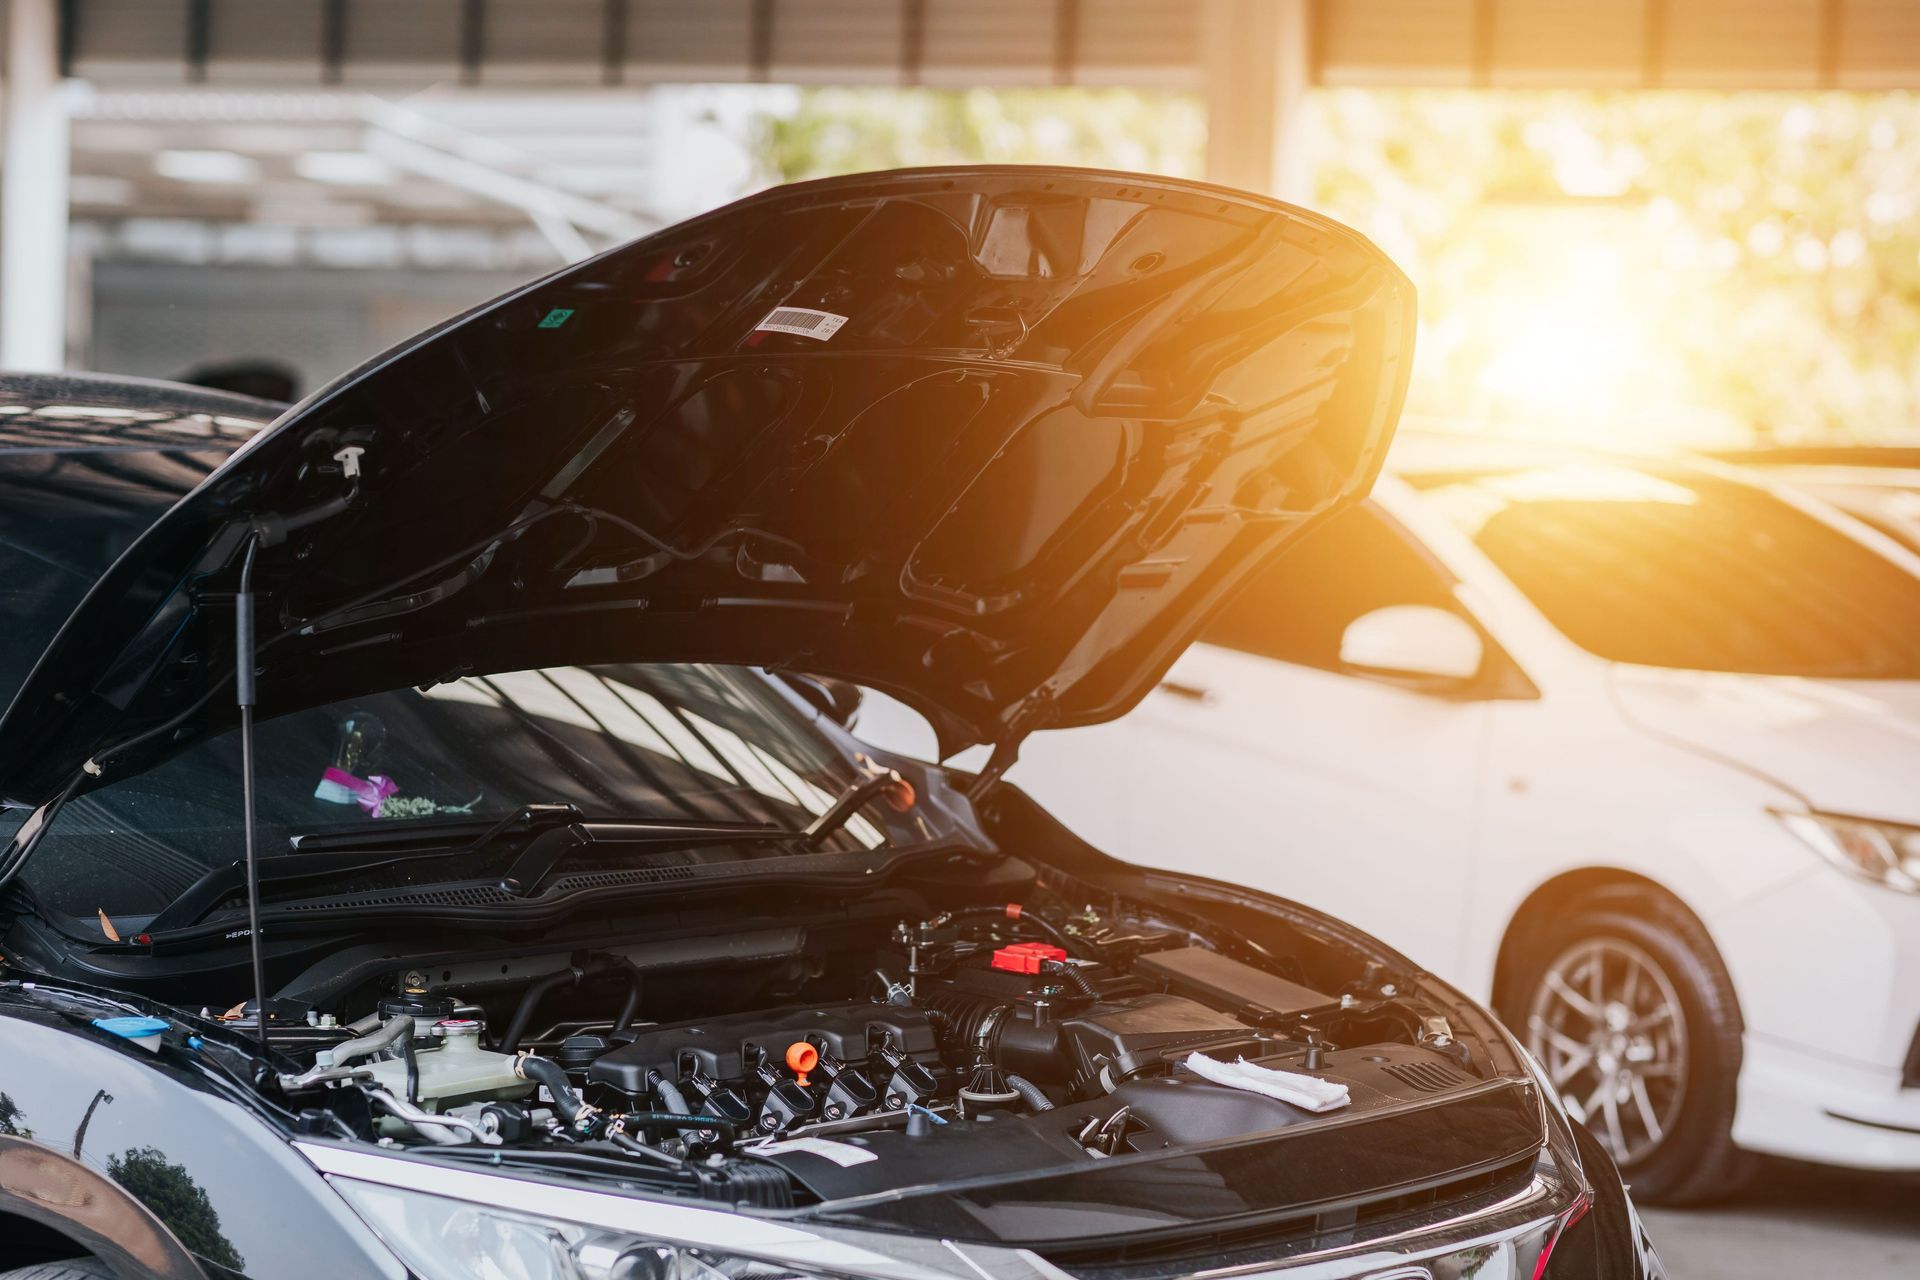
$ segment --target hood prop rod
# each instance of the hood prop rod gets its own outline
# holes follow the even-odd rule
[[[258,531],[249,539],[234,600],[235,636],[235,693],[239,714],[244,820],[245,864],[251,964],[255,996],[258,1039],[262,1055],[271,1062],[268,994],[265,973],[260,917],[260,887],[257,845],[256,784],[253,713],[255,701],[255,622],[252,577],[256,555],[263,539]]]
[[[267,515],[253,521],[234,599],[235,640],[234,687],[239,716],[244,822],[244,843],[250,955],[255,998],[257,1035],[262,1056],[271,1064],[270,1017],[260,918],[260,884],[257,845],[257,797],[254,736],[256,634],[252,577],[258,549],[283,543],[289,534],[346,511],[358,495],[365,447],[348,444],[333,455],[348,486],[345,493],[290,516]]]

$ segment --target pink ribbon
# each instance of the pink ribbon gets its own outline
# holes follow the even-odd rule
[[[335,803],[356,803],[374,818],[381,818],[384,801],[399,790],[397,783],[385,775],[373,775],[364,779],[332,766],[325,770],[315,794],[316,798]]]

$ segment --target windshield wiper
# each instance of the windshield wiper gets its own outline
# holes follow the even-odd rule
[[[577,806],[566,803],[529,804],[497,820],[469,819],[460,822],[381,824],[342,831],[298,834],[287,841],[292,853],[261,860],[258,873],[261,885],[283,886],[305,880],[328,879],[406,862],[453,857],[470,858],[507,836],[529,837],[497,883],[516,897],[530,897],[555,868],[578,851],[592,844],[686,847],[735,844],[788,844],[803,851],[817,851],[865,805],[889,793],[903,809],[912,803],[912,786],[894,770],[863,773],[802,831],[776,825],[640,818],[588,820]],[[236,861],[210,869],[150,920],[142,931],[151,937],[191,927],[245,887],[245,862]]]
[[[281,886],[305,880],[328,879],[400,863],[477,854],[510,832],[535,836],[502,879],[533,884],[574,847],[597,839],[633,843],[680,845],[797,840],[798,833],[769,824],[726,824],[644,820],[592,823],[572,804],[533,804],[488,823],[474,836],[482,821],[411,824],[296,835],[287,841],[293,853],[261,860],[258,873],[260,884]],[[144,932],[154,936],[196,925],[221,903],[245,888],[245,863],[237,860],[209,870],[147,922]]]
[[[573,822],[543,830],[521,850],[499,882],[501,889],[518,897],[530,896],[553,869],[577,851],[593,844],[617,844],[684,847],[712,844],[789,843],[799,838],[799,833],[771,824],[728,824],[645,820],[641,821]]]
[[[579,849],[593,843],[660,844],[795,843],[802,851],[815,852],[836,832],[843,828],[861,808],[883,795],[891,795],[900,809],[911,806],[914,794],[911,785],[893,769],[865,772],[842,791],[801,833],[774,826],[661,822],[574,822],[542,832],[523,849],[500,882],[502,888],[520,897],[530,896],[553,869]]]
[[[288,838],[288,847],[297,853],[315,853],[373,848],[393,848],[418,842],[446,844],[467,838],[478,828],[482,833],[463,847],[468,852],[477,852],[516,827],[531,831],[556,823],[578,823],[585,817],[573,803],[552,803],[528,804],[498,819],[470,817],[443,822],[384,823],[326,832],[296,834]]]
[[[802,851],[818,851],[830,836],[843,828],[863,806],[886,794],[901,810],[911,806],[914,798],[913,788],[896,770],[866,770],[836,796],[832,803],[800,833],[773,825],[678,822],[660,820],[591,822],[580,820],[576,809],[571,820],[542,832],[526,845],[500,882],[502,888],[518,896],[530,896],[552,870],[578,849],[594,843],[674,845],[795,842]]]

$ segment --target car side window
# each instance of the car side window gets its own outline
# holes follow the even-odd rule
[[[1202,642],[1284,662],[1338,671],[1342,635],[1352,621],[1377,609],[1395,605],[1428,605],[1455,610],[1452,576],[1413,542],[1412,536],[1370,501],[1340,514],[1257,570],[1216,614],[1198,638]]]

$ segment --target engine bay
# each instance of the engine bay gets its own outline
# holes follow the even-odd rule
[[[632,1178],[712,1199],[781,1207],[1220,1142],[1422,1102],[1470,1087],[1494,1073],[1436,1010],[1401,994],[1402,977],[1368,961],[1341,973],[1154,909],[1105,893],[1091,903],[1033,885],[1022,900],[890,916],[886,903],[757,935],[752,931],[667,959],[656,941],[398,970],[325,1005],[275,1004],[270,1023],[278,1053],[302,1065],[276,1081],[306,1132],[504,1159],[570,1158],[630,1166]],[[1339,1095],[1332,1105],[1262,1089],[1265,1071]],[[1225,1064],[1258,1078],[1250,1087],[1201,1076]],[[254,1021],[251,1004],[227,1011],[235,1029]]]

